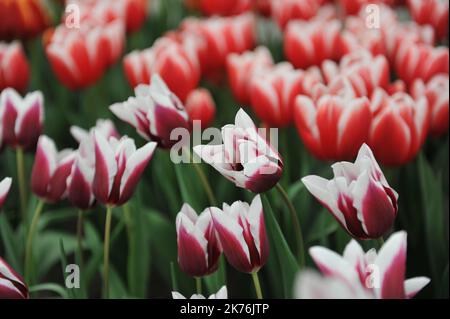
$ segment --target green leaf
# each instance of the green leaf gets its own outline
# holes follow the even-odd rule
[[[18,247],[24,246],[19,244],[18,243],[16,236],[10,225],[8,220],[5,214],[0,214],[0,233],[2,240],[3,245],[6,253],[6,259],[13,269],[19,272],[22,272],[22,263],[19,262],[19,257],[18,253],[19,249]]]
[[[64,299],[68,299],[68,295],[66,290],[67,289],[62,286],[58,284],[54,283],[44,283],[36,285],[30,287],[29,290],[30,293],[42,292],[46,291],[55,293],[59,296]]]

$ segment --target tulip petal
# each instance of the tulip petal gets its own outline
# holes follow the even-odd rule
[[[55,170],[57,166],[57,152],[56,147],[54,143],[51,139],[44,135],[39,138],[35,159],[33,166],[31,180],[31,187],[34,193],[41,198],[45,198],[47,194],[48,190],[48,186]]]
[[[12,183],[12,179],[9,177],[5,178],[0,182],[0,210],[6,200],[8,194]]]
[[[408,279],[404,281],[406,297],[408,298],[412,298],[421,290],[426,286],[427,286],[430,281],[430,279],[426,277],[417,277],[409,279]]]
[[[36,142],[41,132],[42,128],[42,124],[44,115],[43,100],[44,99],[42,94],[39,90],[31,93],[27,95],[23,101],[24,107],[19,111],[17,119],[15,125],[15,132],[18,143],[22,146],[26,148],[33,146]]]
[[[103,203],[107,203],[112,189],[113,185],[114,178],[117,172],[118,167],[115,159],[115,155],[111,147],[103,135],[94,133],[95,149],[95,174],[93,184],[93,190],[96,197],[99,201]]]

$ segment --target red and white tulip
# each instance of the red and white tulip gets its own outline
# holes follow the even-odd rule
[[[0,257],[0,299],[28,299],[29,295],[28,288],[23,279],[18,273]]]
[[[13,148],[29,149],[34,147],[42,131],[44,116],[44,97],[40,91],[29,93],[23,98],[12,88],[7,88],[0,93],[0,141],[3,140],[3,143]]]
[[[21,92],[25,92],[30,78],[30,70],[29,65],[21,44],[18,42],[14,42],[10,44],[0,42],[0,91],[9,87],[13,88]]]
[[[369,147],[363,144],[354,163],[346,162],[339,162],[332,165],[334,177],[330,180],[314,175],[303,177],[302,181],[310,193],[323,205],[327,208],[341,225],[351,236],[361,239],[373,239],[378,238],[390,230],[396,217],[398,209],[398,194],[390,187]]]
[[[280,0],[276,1],[270,1],[272,18],[277,22],[280,27],[284,29],[288,22],[292,20],[308,20],[313,17],[317,15],[320,8],[324,1],[325,0]]]
[[[269,253],[269,243],[266,234],[263,209],[260,195],[257,194],[250,205],[246,202],[236,201],[230,206],[226,204],[223,205],[223,210],[213,207],[210,210],[214,224],[215,229],[227,260],[233,267],[242,272],[249,273],[257,272],[267,261]]]
[[[75,158],[75,152],[70,149],[65,149],[59,152],[58,151],[53,140],[43,134],[39,139],[32,171],[31,180],[31,188],[34,194],[47,202],[53,203],[62,200],[67,195],[66,191],[67,179],[70,174]]]
[[[198,145],[194,147],[194,152],[199,156],[207,163],[211,165],[225,177],[239,187],[244,188],[256,193],[264,192],[270,189],[278,182],[281,177],[283,165],[280,155],[276,152],[264,138],[260,136],[254,123],[244,110],[240,109],[236,115],[234,124],[225,125],[222,129],[222,134],[223,144],[217,145]]]
[[[408,7],[413,20],[422,25],[432,25],[435,31],[438,38],[441,39],[445,38],[448,34],[449,5],[449,1],[435,0],[407,0]]]
[[[204,128],[209,127],[213,123],[215,116],[216,110],[216,106],[214,101],[210,93],[207,89],[202,88],[198,88],[190,92],[186,100],[185,107],[190,119],[193,121],[200,121],[201,127]]]
[[[8,178],[4,178],[1,182],[0,180],[0,209],[2,208],[6,200],[12,183],[12,179],[10,177],[6,177]]]
[[[217,238],[214,228],[212,219],[209,208],[205,209],[199,216],[197,214],[189,204],[184,204],[181,209],[176,218],[176,225],[178,249],[178,262],[181,270],[187,274],[194,277],[200,277],[208,275],[216,271],[218,267],[219,258],[221,254],[222,250]]]
[[[111,105],[110,110],[119,118],[136,128],[137,132],[145,139],[158,142],[159,146],[165,148],[169,148],[178,142],[170,138],[172,130],[176,128],[190,128],[190,122],[189,117],[183,105],[174,93],[172,93],[161,78],[156,74],[152,76],[151,85],[138,85],[135,89],[135,97],[130,97],[127,101]]]

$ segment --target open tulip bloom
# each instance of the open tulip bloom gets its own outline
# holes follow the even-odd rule
[[[270,189],[278,182],[281,177],[283,167],[283,163],[280,156],[258,132],[256,127],[252,120],[242,108],[237,113],[235,119],[235,124],[226,125],[222,129],[222,134],[223,144],[217,145],[198,145],[194,147],[194,152],[206,162],[211,165],[226,178],[235,183],[236,186],[247,189],[253,192],[258,193],[264,192]]]
[[[399,299],[412,298],[424,287],[431,281],[426,277],[417,277],[405,280],[406,262],[407,234],[403,231],[396,232],[386,241],[378,252],[372,249],[365,253],[356,240],[352,240],[346,247],[342,256],[324,247],[315,246],[310,249],[310,254],[316,264],[320,270],[325,276],[339,279],[351,291],[360,297],[380,298],[381,299]],[[337,298],[340,292],[335,290],[328,292]],[[328,287],[332,290],[332,285]]]
[[[0,256],[0,299],[28,299],[29,297],[28,288],[21,276],[14,271]]]
[[[328,209],[347,232],[354,237],[361,239],[375,239],[384,235],[392,226],[398,211],[397,201],[398,197],[397,193],[390,187],[370,149],[367,145],[363,144],[354,163],[346,162],[339,162],[332,165],[334,178],[330,180],[314,175],[307,176],[301,179],[308,190]]]

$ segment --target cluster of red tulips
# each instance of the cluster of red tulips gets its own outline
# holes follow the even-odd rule
[[[253,195],[251,201],[218,202],[206,175],[197,163],[192,163],[211,205],[198,212],[186,201],[173,221],[176,227],[179,269],[197,280],[197,292],[191,298],[202,298],[202,278],[214,274],[223,264],[222,253],[229,264],[240,272],[251,274],[258,299],[264,296],[257,272],[268,263],[274,241],[285,241],[267,193],[274,188],[290,213],[296,250],[285,245],[300,273],[290,287],[295,298],[411,298],[430,282],[428,276],[406,279],[407,233],[394,227],[399,211],[399,194],[388,182],[381,167],[404,165],[414,160],[428,138],[437,139],[449,133],[449,48],[444,44],[448,39],[448,2],[436,0],[383,1],[279,0],[185,0],[186,8],[202,12],[204,17],[188,17],[181,21],[178,28],[165,33],[144,49],[127,50],[127,37],[142,28],[147,19],[150,6],[146,0],[67,0],[59,25],[51,27],[50,19],[40,1],[26,0],[26,9],[9,1],[0,0],[0,39],[26,38],[41,33],[45,56],[58,81],[71,91],[80,91],[94,85],[121,59],[124,75],[135,95],[109,105],[110,114],[133,127],[145,143],[139,147],[133,138],[121,134],[110,119],[98,119],[94,127],[86,129],[73,125],[69,131],[79,147],[60,150],[50,136],[44,135],[45,98],[41,90],[27,93],[31,68],[21,42],[0,42],[0,150],[8,148],[16,153],[21,210],[25,212],[29,204],[28,187],[38,199],[31,222],[25,229],[24,279],[0,257],[0,298],[29,298],[28,286],[36,283],[32,248],[38,237],[38,224],[44,207],[66,201],[83,213],[102,204],[106,211],[103,254],[103,297],[110,296],[110,240],[113,209],[127,205],[155,152],[167,152],[180,142],[172,134],[175,129],[193,130],[193,120],[199,120],[203,129],[211,127],[222,107],[202,84],[228,85],[233,96],[242,106],[221,130],[221,144],[182,145],[190,157],[197,156],[228,180]],[[271,139],[259,132],[254,118],[266,128],[296,127],[300,141],[317,160],[334,162],[330,179],[315,175],[301,176],[302,184],[353,239],[346,247],[342,256],[328,248],[320,246],[307,247],[296,207],[280,182],[287,164]],[[277,62],[268,48],[259,42],[258,27],[262,16],[283,36],[282,48],[286,61]],[[15,181],[8,177],[0,181],[0,209],[4,204]],[[35,153],[31,174],[27,174],[23,161],[25,152]],[[378,250],[364,250],[357,240],[379,240]],[[307,251],[322,274],[306,269]],[[226,286],[209,298],[228,298]],[[405,21],[398,16],[399,9],[409,13],[412,20]],[[173,291],[173,298],[185,298],[180,292]],[[378,276],[371,278],[374,267]]]

